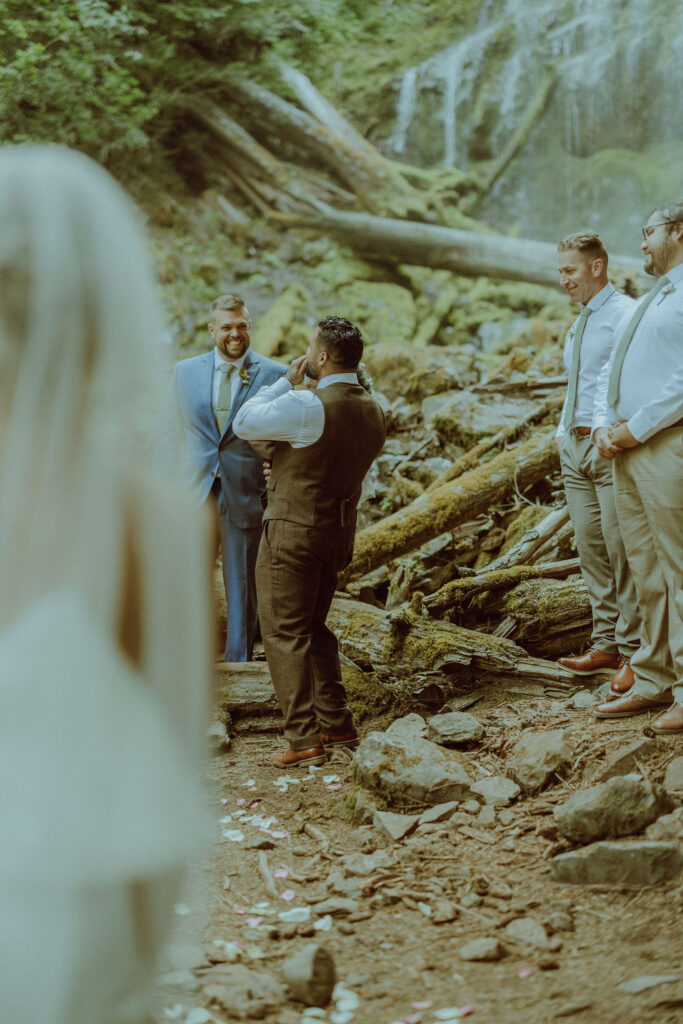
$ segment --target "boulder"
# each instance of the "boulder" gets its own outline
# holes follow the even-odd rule
[[[521,791],[519,786],[511,779],[504,776],[492,776],[472,783],[471,787],[472,791],[483,797],[485,803],[494,806],[505,806],[518,797]]]
[[[286,981],[295,998],[309,1006],[323,1007],[329,1004],[336,981],[336,972],[333,958],[325,947],[316,943],[310,943],[283,962],[282,971]]]
[[[574,748],[566,730],[557,729],[534,734],[528,734],[516,743],[511,752],[511,762],[509,766],[509,774],[520,786],[525,793],[533,793],[541,789],[557,776],[557,771],[571,764],[574,754]]]
[[[427,430],[434,430],[450,442],[469,446],[485,437],[493,435],[505,429],[514,427],[539,409],[540,403],[529,399],[495,393],[483,395],[472,391],[452,390],[423,399],[421,406],[422,416]]]
[[[683,843],[683,807],[677,807],[675,810],[658,818],[655,822],[648,827],[645,834],[648,839],[659,841],[677,841]]]
[[[427,738],[433,742],[446,747],[455,747],[462,744],[480,740],[484,735],[484,728],[475,717],[467,712],[448,712],[432,717],[428,722],[428,731]]]
[[[385,731],[386,735],[403,739],[408,739],[413,737],[420,738],[427,738],[428,728],[427,722],[418,714],[412,713],[395,720]]]
[[[662,788],[635,775],[615,776],[606,782],[576,792],[563,804],[555,809],[554,816],[559,831],[574,842],[589,843],[597,839],[612,838],[633,834],[640,831],[672,807],[671,800]]]
[[[661,883],[677,876],[683,866],[683,854],[677,844],[669,842],[658,842],[646,840],[631,841],[622,840],[597,842],[583,848],[558,855],[551,862],[551,878],[557,882],[575,884],[598,884],[636,886],[647,886]]]
[[[431,806],[451,800],[462,801],[470,796],[471,779],[464,767],[454,756],[446,753],[437,745],[415,736],[402,737],[374,731],[364,739],[356,750],[353,765],[355,778],[364,787],[379,794],[392,807],[400,808],[416,804]]]

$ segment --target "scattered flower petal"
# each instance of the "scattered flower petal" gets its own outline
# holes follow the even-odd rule
[[[237,798],[236,802],[237,806],[242,806],[246,803],[246,799],[242,798]]]
[[[449,1021],[453,1019],[457,1020],[460,1016],[461,1012],[458,1007],[447,1007],[434,1011],[435,1018],[440,1021]]]
[[[251,944],[246,947],[245,953],[248,957],[253,960],[258,959],[262,959],[265,955],[261,947],[255,944]]]
[[[418,908],[425,917],[430,917],[432,913],[431,907],[424,902],[420,901],[418,904]]]
[[[533,973],[534,967],[526,967],[518,971],[518,978],[525,978],[529,976]]]
[[[249,787],[254,787],[255,785],[255,780],[253,779],[249,779],[244,782],[244,786]]]
[[[331,915],[326,915],[315,922],[313,926],[315,930],[324,931],[328,931],[332,929],[333,925],[333,919]],[[339,1004],[336,1005],[340,1008]]]
[[[174,907],[174,913],[180,916],[185,916],[191,914],[191,909],[186,905],[182,903],[177,903]]]
[[[414,1002],[410,1004],[411,1009],[422,1010],[430,1008],[433,1004],[433,1000],[427,1000],[423,1001]]]
[[[243,841],[245,837],[243,832],[237,828],[232,830],[224,830],[222,834],[224,838],[225,838],[232,842],[239,842]]]
[[[326,786],[327,789],[331,791],[335,790],[339,790],[343,788],[341,783],[333,783],[335,784],[330,784]]]
[[[289,871],[287,867],[282,867],[274,870],[273,874],[274,878],[281,879],[286,879],[289,875]]]
[[[260,800],[256,800],[249,804],[250,809],[254,809],[254,808],[258,807],[261,801]]]
[[[219,818],[219,823],[222,824],[227,824],[232,822],[232,815],[227,815],[220,819]]]
[[[206,1024],[215,1020],[213,1017],[206,1009],[198,1007],[191,1009],[185,1021],[185,1024]]]
[[[284,839],[288,837],[288,833],[285,831],[275,831],[267,830],[269,835],[273,838],[278,839]]]
[[[296,893],[292,890],[286,890],[281,893],[281,899],[288,901],[293,901],[296,897]]]
[[[330,1021],[334,1024],[349,1024],[349,1022],[353,1020],[354,1014],[349,1011],[333,1011],[330,1015]]]
[[[247,913],[246,909],[236,905],[234,905],[233,908],[233,912],[240,915],[243,915]]]
[[[460,1016],[462,1017],[467,1016],[473,1013],[475,1008],[472,1004],[467,1004],[460,1009]]]
[[[184,1011],[182,1004],[177,1003],[171,1008],[163,1008],[164,1016],[168,1019],[177,1019],[181,1016]]]
[[[229,802],[230,801],[226,798],[221,798],[221,800],[220,801],[223,806],[227,805]]]
[[[264,919],[261,915],[256,917],[246,917],[246,924],[250,927],[255,928],[262,924]]]
[[[328,775],[323,777],[323,783],[327,785],[327,784],[339,782],[340,780],[338,775]]]
[[[230,889],[231,885],[230,879],[226,876],[224,876],[223,883],[223,889],[226,890],[226,891]]]

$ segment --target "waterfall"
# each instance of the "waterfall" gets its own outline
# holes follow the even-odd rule
[[[624,204],[649,206],[683,192],[683,175],[677,170],[683,158],[683,134],[678,107],[683,90],[683,4],[656,0],[489,0],[484,0],[476,26],[468,35],[403,73],[398,90],[398,107],[394,133],[384,144],[387,152],[422,166],[455,165],[465,171],[499,155],[527,112],[545,75],[554,75],[554,87],[544,115],[532,131],[518,158],[497,184],[485,211],[549,239],[583,216],[583,226],[606,220],[625,225],[622,239],[632,227],[624,219]],[[583,211],[587,203],[602,205],[602,210]],[[634,226],[643,211],[633,212]]]

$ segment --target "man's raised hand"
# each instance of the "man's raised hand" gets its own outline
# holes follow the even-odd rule
[[[307,354],[304,354],[293,361],[286,372],[286,378],[293,387],[303,382],[305,373],[305,367],[307,359]]]
[[[608,428],[602,427],[595,430],[593,437],[594,442],[601,456],[608,459],[612,459],[621,454],[622,448],[614,443],[611,438]]]

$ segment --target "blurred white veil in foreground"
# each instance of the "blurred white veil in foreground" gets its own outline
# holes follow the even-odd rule
[[[0,1020],[13,1024],[88,1024],[143,1020],[143,985],[166,929],[183,867],[202,846],[206,831],[199,783],[210,676],[207,530],[199,511],[145,463],[141,436],[168,378],[152,276],[137,212],[113,180],[88,158],[58,147],[21,146],[0,148],[0,973]]]

